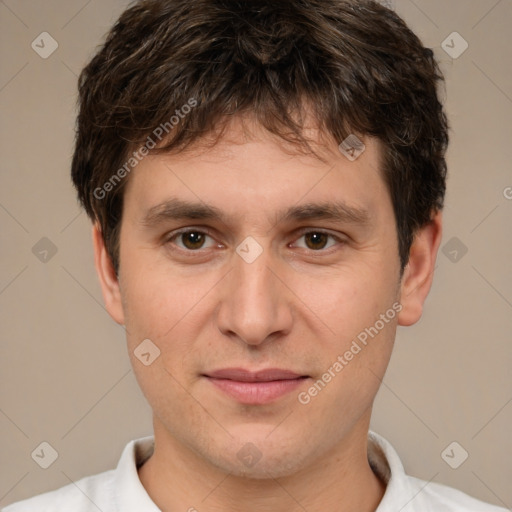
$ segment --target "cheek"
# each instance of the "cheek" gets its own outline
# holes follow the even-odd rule
[[[375,268],[370,272],[357,272],[353,269],[341,272],[336,277],[324,282],[318,279],[304,280],[297,294],[308,298],[308,305],[315,314],[308,313],[311,322],[319,326],[318,335],[315,339],[316,352],[320,354],[323,369],[315,377],[318,383],[311,391],[311,397],[323,395],[320,399],[313,398],[319,408],[323,404],[337,402],[340,406],[339,413],[365,409],[370,405],[383,377],[391,355],[397,324],[397,284],[394,280],[394,272],[386,273]],[[355,395],[359,400],[352,400]]]
[[[298,399],[311,421],[318,422],[319,430],[324,422],[334,429],[332,435],[336,438],[341,424],[346,431],[366,413],[372,405],[385,373],[392,351],[396,326],[396,322],[387,324],[381,330],[371,331],[375,326],[375,320],[369,326],[361,329],[360,334],[367,336],[340,338],[335,339],[323,355],[324,364],[322,371],[313,378],[309,388],[305,389]]]
[[[385,273],[379,270],[377,266],[360,268],[354,266],[342,269],[337,272],[331,272],[327,275],[302,276],[291,283],[291,287],[304,304],[303,310],[303,318],[309,318],[311,323],[320,326],[325,334],[319,340],[325,339],[331,346],[333,339],[338,341],[334,343],[338,349],[358,335],[364,329],[373,325],[382,313],[389,309],[396,299],[396,290],[397,286],[389,276],[393,274],[392,272]]]
[[[189,320],[200,305],[205,296],[215,283],[216,280],[198,277],[183,277],[176,272],[170,273],[168,269],[158,269],[145,268],[141,266],[136,270],[126,269],[126,278],[123,282],[122,292],[127,329],[138,337],[147,337],[158,342],[170,337],[174,337],[174,333],[179,332],[186,326],[193,327]]]

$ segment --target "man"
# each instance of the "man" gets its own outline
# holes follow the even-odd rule
[[[6,508],[6,512],[27,511],[283,511],[405,512],[501,510],[447,487],[406,476],[396,452],[386,440],[369,430],[372,405],[391,355],[397,326],[417,323],[432,282],[437,251],[441,240],[448,124],[436,91],[443,78],[432,55],[394,12],[370,0],[297,0],[240,2],[233,0],[151,0],[138,2],[125,11],[80,77],[80,109],[72,175],[80,199],[93,222],[95,260],[106,306],[113,319],[126,327],[128,348],[136,377],[153,411],[154,436],[128,443],[117,468]]]

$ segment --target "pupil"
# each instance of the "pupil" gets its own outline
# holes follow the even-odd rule
[[[327,235],[323,233],[311,233],[306,235],[306,239],[308,247],[314,249],[322,248],[326,246],[327,240]],[[307,240],[312,240],[314,244],[309,244]],[[310,246],[313,245],[312,247]]]
[[[191,249],[198,248],[201,246],[204,239],[202,234],[201,233],[193,232],[189,232],[191,233],[186,233],[184,234],[182,239],[186,247]]]

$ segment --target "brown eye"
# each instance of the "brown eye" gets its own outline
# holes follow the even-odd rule
[[[316,250],[325,248],[329,238],[328,234],[320,232],[311,232],[304,235],[306,242],[307,247],[310,249]]]
[[[205,231],[191,227],[190,228],[178,230],[168,234],[164,239],[164,243],[173,254],[182,256],[187,255],[190,257],[196,256],[200,257],[207,253],[210,254],[213,249],[219,249],[223,248],[222,244],[217,243],[215,238],[206,231]]]
[[[188,249],[199,249],[204,243],[205,235],[202,233],[194,232],[181,233],[181,240],[184,246]]]
[[[345,244],[344,239],[327,232],[316,230],[310,230],[308,231],[303,231],[293,244],[293,246],[316,252],[327,252],[325,250],[337,245],[341,246]]]

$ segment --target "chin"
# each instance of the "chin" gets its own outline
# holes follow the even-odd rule
[[[308,455],[303,449],[309,443],[298,441],[291,443],[289,433],[283,430],[283,434],[289,434],[285,437],[281,437],[274,431],[275,427],[262,429],[260,425],[260,428],[244,429],[244,436],[239,433],[230,441],[228,446],[217,446],[215,451],[210,444],[208,457],[215,466],[225,472],[237,477],[259,480],[264,480],[289,476],[304,468],[307,463]]]
[[[262,453],[260,459],[253,463],[248,463],[238,460],[236,452],[233,456],[236,462],[233,464],[233,458],[227,459],[223,458],[214,462],[218,468],[234,477],[263,481],[286,477],[295,474],[304,467],[301,460],[291,459],[289,455],[285,453],[275,453],[269,454]]]

